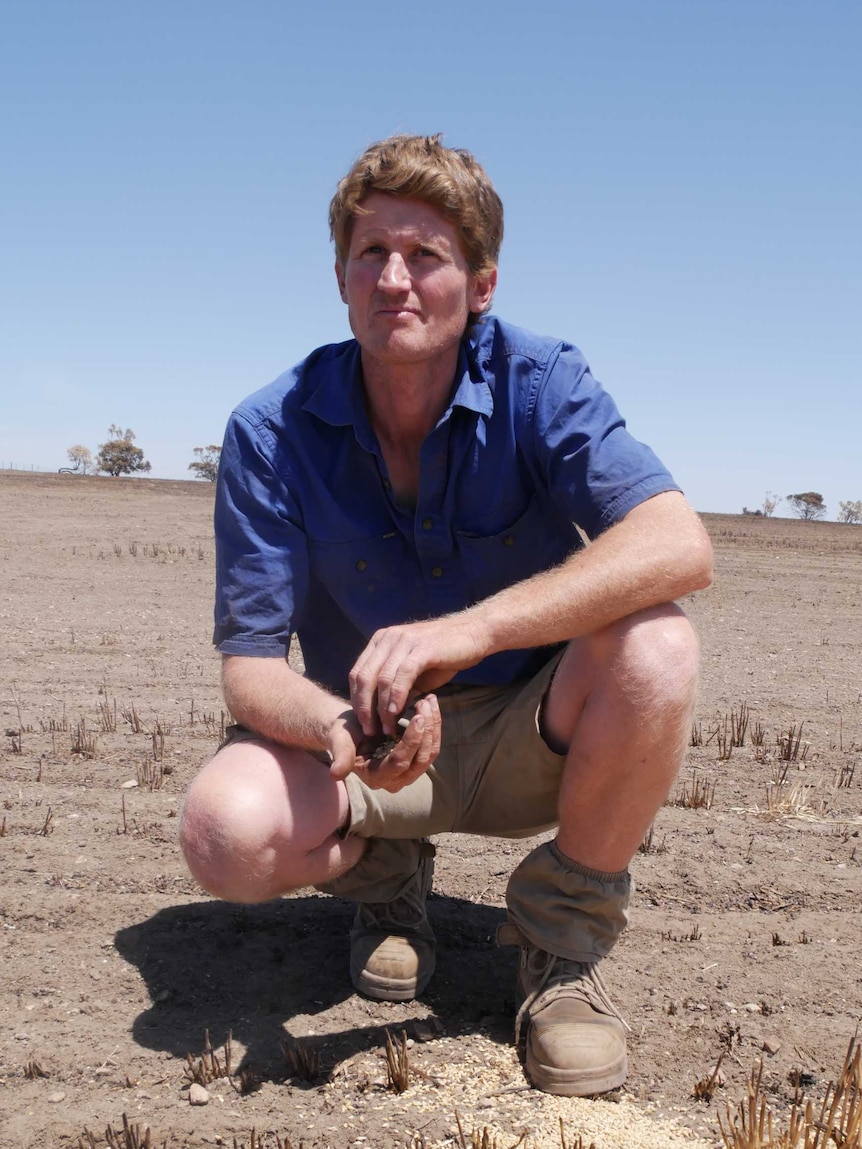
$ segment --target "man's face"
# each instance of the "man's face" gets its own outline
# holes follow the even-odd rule
[[[369,214],[356,217],[345,262],[335,264],[342,300],[348,305],[350,326],[365,355],[391,366],[413,364],[445,357],[461,340],[470,312],[482,312],[489,303],[496,281],[496,271],[482,278],[471,273],[459,243],[456,228],[427,203],[373,192],[361,205]]]

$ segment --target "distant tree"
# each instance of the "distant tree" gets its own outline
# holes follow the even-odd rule
[[[209,481],[216,481],[221,451],[221,446],[211,444],[206,447],[194,447],[195,460],[189,464],[188,469],[194,471],[196,478]]]
[[[823,497],[820,493],[810,491],[801,493],[788,495],[787,500],[791,505],[798,518],[805,520],[815,520],[825,518],[827,510]]]
[[[771,517],[774,513],[779,503],[782,501],[780,497],[769,491],[767,491],[761,507],[762,513],[767,517]]]
[[[91,451],[87,447],[80,445],[71,446],[67,451],[67,456],[74,469],[83,474],[88,474],[93,468],[93,459]]]
[[[124,430],[116,424],[109,427],[109,440],[100,445],[96,461],[98,470],[115,477],[136,472],[150,472],[151,464],[146,460],[142,449],[134,445],[135,433],[130,429]]]
[[[854,501],[840,501],[838,520],[843,523],[854,524],[862,523],[862,500],[856,500]]]

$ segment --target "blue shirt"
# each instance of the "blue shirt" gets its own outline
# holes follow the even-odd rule
[[[359,346],[353,341],[323,347],[237,407],[229,421],[221,457],[216,502],[217,579],[214,642],[223,654],[285,657],[293,632],[299,637],[309,678],[345,696],[348,672],[376,629],[461,610],[501,589],[560,563],[582,544],[575,522],[591,539],[625,516],[635,506],[658,493],[679,489],[652,451],[632,438],[611,398],[594,379],[580,350],[565,342],[540,337],[487,316],[463,343],[448,408],[422,444],[416,511],[399,508],[392,495],[385,464],[365,409]],[[458,682],[504,684],[534,673],[552,652],[547,648],[497,653],[457,676]]]

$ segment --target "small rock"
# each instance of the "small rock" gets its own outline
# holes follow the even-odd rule
[[[47,1102],[54,1104],[62,1103],[66,1097],[66,1093],[62,1091],[56,1091],[48,1094],[46,1098]]]
[[[415,1039],[419,1042],[424,1043],[433,1040],[434,1034],[430,1026],[422,1022],[416,1022],[413,1028]]]
[[[135,788],[139,785],[136,779],[131,779],[126,781],[121,784],[121,788],[125,790]]]
[[[210,1099],[210,1095],[204,1087],[197,1083],[192,1083],[189,1090],[189,1103],[193,1106],[203,1106],[207,1105]]]
[[[780,1049],[782,1044],[778,1037],[774,1035],[770,1035],[765,1038],[762,1044],[763,1051],[771,1055],[776,1054]]]
[[[742,1008],[747,1012],[752,1013],[761,1013],[761,1007],[759,1003],[750,1002],[744,1004]]]

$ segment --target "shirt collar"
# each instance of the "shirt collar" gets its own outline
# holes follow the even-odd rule
[[[337,362],[332,362],[322,371],[322,377],[302,405],[304,409],[332,426],[353,426],[361,443],[370,433],[361,380],[361,363],[359,346],[354,340],[337,348]],[[488,418],[493,413],[493,395],[484,374],[487,363],[487,350],[483,348],[486,332],[480,327],[477,334],[462,339],[455,376],[456,384],[450,403],[442,418],[447,419],[453,407],[464,407]]]

